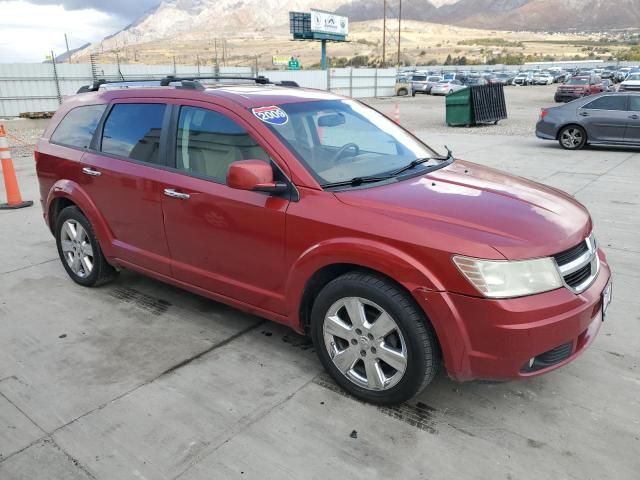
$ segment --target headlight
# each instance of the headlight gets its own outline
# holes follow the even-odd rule
[[[535,294],[557,289],[564,285],[553,258],[546,258],[518,261],[507,261],[485,260],[461,256],[454,256],[453,261],[461,272],[484,296],[492,298],[510,298]]]

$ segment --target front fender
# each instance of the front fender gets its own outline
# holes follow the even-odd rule
[[[341,264],[352,264],[379,272],[391,278],[412,293],[419,289],[423,291],[444,291],[443,285],[427,267],[416,259],[404,252],[386,244],[360,238],[338,238],[321,242],[304,251],[292,265],[288,278],[286,289],[289,317],[292,321],[292,327],[299,331],[303,330],[299,313],[304,291],[310,278],[322,268],[332,265]]]
[[[53,231],[55,227],[49,217],[49,212],[54,201],[59,198],[65,198],[77,205],[90,222],[104,255],[108,258],[113,256],[113,235],[106,221],[98,209],[84,189],[74,181],[68,180],[58,180],[51,188],[47,195],[45,215],[48,223]]]

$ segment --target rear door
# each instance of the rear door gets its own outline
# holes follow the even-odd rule
[[[167,239],[172,259],[172,270],[174,278],[216,294],[277,313],[284,313],[284,288],[286,269],[284,258],[285,216],[289,202],[288,198],[257,192],[233,189],[226,185],[226,175],[231,163],[240,160],[256,159],[273,164],[276,178],[283,174],[272,162],[274,152],[267,153],[268,148],[258,138],[255,131],[239,117],[224,108],[196,102],[186,102],[182,105],[176,105],[169,140],[173,168],[163,185],[162,201]]]
[[[142,268],[166,275],[170,274],[169,254],[164,232],[161,203],[162,184],[157,182],[166,164],[166,153],[163,147],[164,124],[169,124],[169,107],[160,101],[145,99],[128,99],[113,103],[100,125],[98,133],[94,138],[91,149],[82,158],[81,184],[105,219],[113,237],[113,248],[118,258]]]
[[[640,95],[629,95],[629,101],[628,122],[624,141],[636,144],[640,144]]]
[[[604,95],[586,104],[577,110],[579,122],[586,128],[588,137],[591,141],[613,143],[624,142],[629,113],[627,110],[627,96],[621,95]]]

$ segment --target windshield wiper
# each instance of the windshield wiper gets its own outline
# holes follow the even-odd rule
[[[421,164],[434,160],[448,161],[453,159],[453,153],[446,145],[445,147],[447,151],[447,158],[439,157],[427,157],[415,159],[409,164],[402,168],[383,176],[355,177],[349,180],[344,181],[321,184],[321,188],[327,188],[347,186],[357,187],[363,184],[385,181],[397,176]]]
[[[417,166],[432,160],[438,160],[447,161],[453,159],[453,154],[451,150],[446,146],[445,147],[447,151],[447,158],[437,157],[430,157],[418,158],[414,160],[407,165],[391,173],[390,176],[396,176],[416,167]]]
[[[366,183],[373,183],[387,180],[394,177],[392,175],[385,175],[387,176],[365,177],[355,177],[350,180],[322,184],[320,185],[322,188],[326,188],[346,186],[352,186],[356,187]]]

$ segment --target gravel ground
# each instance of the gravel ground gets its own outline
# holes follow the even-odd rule
[[[390,116],[394,116],[396,103],[399,108],[402,125],[413,131],[441,133],[445,132],[496,135],[513,135],[529,137],[533,135],[540,108],[553,105],[553,96],[556,86],[509,87],[505,88],[505,93],[509,118],[496,125],[488,125],[469,127],[448,127],[445,122],[445,97],[425,95],[364,99],[364,102]],[[13,119],[15,120],[1,120],[7,131],[12,153],[15,157],[31,155],[34,146],[49,120]]]
[[[496,135],[513,135],[531,137],[535,131],[535,127],[541,107],[554,106],[553,96],[558,85],[549,86],[505,87],[505,94],[507,106],[508,119],[502,121],[497,125],[486,125],[470,127],[450,127],[445,124],[445,97],[420,94],[414,96],[365,99],[366,103],[393,118],[396,103],[400,111],[400,123],[410,130],[422,132],[426,130],[441,133],[462,133]]]

